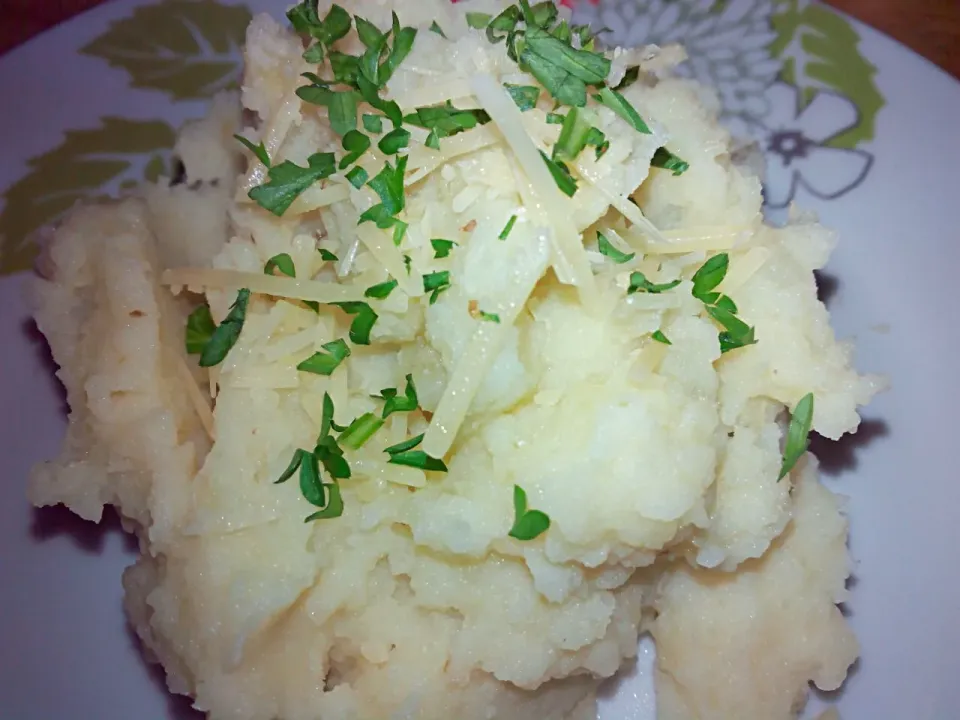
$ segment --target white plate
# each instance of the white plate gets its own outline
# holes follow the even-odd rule
[[[690,47],[692,75],[719,84],[726,120],[760,135],[771,165],[768,200],[779,205],[794,197],[841,231],[842,242],[829,268],[839,281],[830,303],[838,333],[856,339],[860,369],[889,374],[894,388],[868,407],[862,439],[827,450],[830,485],[849,495],[856,573],[849,609],[864,655],[838,699],[845,720],[901,719],[942,720],[960,715],[960,579],[955,571],[960,493],[954,457],[953,409],[959,399],[955,365],[960,352],[954,279],[960,258],[957,229],[960,85],[930,64],[872,30],[817,6],[794,0],[733,0],[720,4],[690,0],[603,0],[598,8],[585,1],[577,12],[613,29],[618,42],[683,41]],[[160,674],[143,663],[122,615],[119,577],[133,550],[113,519],[98,527],[75,520],[63,509],[31,510],[23,496],[29,466],[57,453],[64,429],[64,404],[43,345],[28,319],[22,296],[30,253],[18,236],[75,200],[140,178],[152,159],[163,156],[172,138],[170,127],[202,113],[208,94],[236,78],[237,38],[249,14],[242,5],[196,0],[119,0],[87,13],[1,58],[0,188],[6,188],[0,216],[0,355],[2,401],[0,527],[0,716],[17,720],[76,718],[83,720],[192,720],[199,717],[184,700],[167,698]],[[605,720],[647,720],[654,717],[649,687],[636,675],[611,687],[602,704]],[[250,9],[279,11],[286,3],[256,0]]]

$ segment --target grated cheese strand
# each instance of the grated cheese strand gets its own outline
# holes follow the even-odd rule
[[[351,198],[349,186],[342,184],[329,184],[323,187],[318,184],[310,187],[297,197],[286,212],[285,215],[290,217],[305,214]]]
[[[174,360],[177,372],[181,377],[191,401],[197,413],[199,419],[206,432],[212,441],[216,441],[214,417],[212,409],[183,356],[177,353],[170,353]]]
[[[491,75],[481,74],[473,77],[471,85],[477,98],[510,147],[531,184],[539,200],[534,209],[546,214],[547,220],[552,223],[559,253],[563,260],[558,266],[558,276],[563,275],[578,288],[582,302],[588,307],[596,307],[598,294],[589,259],[578,233],[570,220],[571,214],[568,199],[563,196],[552,177],[537,148],[524,129],[522,114],[511,97]]]
[[[365,223],[357,227],[357,233],[361,241],[392,277],[397,280],[401,290],[411,297],[423,296],[422,278],[415,270],[408,274],[401,250],[394,243],[392,237],[392,231],[385,231],[381,230],[371,223]]]
[[[312,301],[324,304],[335,302],[363,301],[363,288],[319,281],[291,278],[232,270],[193,268],[166,269],[161,278],[161,284],[174,287],[230,289],[249,288],[252,292],[295,300]]]
[[[276,159],[284,141],[295,123],[299,123],[301,115],[300,111],[302,102],[292,89],[277,113],[271,120],[262,136],[262,140],[268,155],[272,159]],[[237,195],[238,200],[249,202],[247,194],[253,187],[263,184],[267,180],[268,170],[260,161],[252,163],[245,177],[239,185]]]
[[[500,299],[495,309],[502,323],[479,323],[457,363],[434,414],[424,438],[423,448],[426,453],[440,459],[448,453],[465,418],[476,394],[501,350],[509,332],[545,270],[551,254],[549,233],[541,228],[530,240],[517,244],[523,251],[524,258],[517,258],[511,273],[510,294]]]
[[[604,184],[601,177],[587,168],[582,162],[577,161],[572,164],[578,175],[607,198],[611,205],[639,229],[651,237],[657,242],[667,244],[667,240],[655,225],[645,217],[639,207],[632,202],[626,197],[614,192]]]

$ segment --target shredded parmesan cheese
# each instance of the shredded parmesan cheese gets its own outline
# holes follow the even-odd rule
[[[329,303],[363,300],[363,289],[346,285],[229,270],[194,268],[167,269],[162,275],[161,282],[165,285],[192,288],[229,288],[234,289],[249,288],[252,292],[295,300]]]

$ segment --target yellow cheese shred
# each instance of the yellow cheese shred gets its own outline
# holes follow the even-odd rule
[[[254,293],[270,295],[289,299],[322,303],[357,301],[363,301],[363,289],[353,286],[310,280],[291,278],[232,270],[193,268],[166,269],[161,278],[161,284],[173,287],[234,289],[248,288]]]

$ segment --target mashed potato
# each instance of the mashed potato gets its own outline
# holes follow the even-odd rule
[[[29,495],[37,505],[62,503],[92,521],[113,504],[140,539],[142,558],[124,574],[128,613],[149,654],[164,665],[171,691],[191,695],[213,720],[549,719],[594,717],[596,686],[636,653],[638,634],[651,631],[658,645],[658,716],[676,720],[791,719],[803,706],[809,681],[826,690],[840,686],[858,646],[838,608],[849,571],[842,503],[818,482],[815,461],[804,457],[781,482],[785,411],[812,392],[814,430],[833,439],[858,427],[857,409],[879,386],[851,369],[851,346],[836,342],[813,279],[834,246],[833,234],[802,214],[780,229],[762,223],[760,180],[731,163],[729,137],[700,101],[703,89],[669,75],[678,51],[618,52],[610,77],[639,68],[621,97],[650,127],[644,133],[617,102],[590,102],[581,116],[610,146],[581,148],[558,181],[538,155],[566,142],[549,92],[524,111],[507,86],[538,89],[537,81],[447,2],[395,3],[402,24],[420,29],[377,101],[395,100],[405,115],[449,102],[480,120],[464,132],[436,138],[408,121],[409,139],[397,155],[379,140],[392,129],[389,119],[356,121],[357,132],[374,138],[356,162],[369,179],[406,161],[404,207],[380,226],[357,219],[380,200],[378,186],[348,183],[347,164],[300,189],[284,213],[250,197],[296,164],[302,174],[320,153],[346,154],[337,131],[343,107],[302,101],[303,72],[326,72],[304,58],[304,41],[286,25],[260,15],[249,28],[242,98],[226,96],[179,137],[180,176],[113,203],[74,210],[47,246],[36,287],[36,318],[52,347],[72,410],[62,456],[35,469]],[[331,406],[341,428],[366,415],[376,432],[363,444],[336,434],[350,477],[319,467],[326,487],[278,480],[299,448],[301,479]],[[183,345],[188,316],[206,301],[216,322],[235,316],[240,287],[252,290],[235,344],[206,368]],[[698,282],[704,264],[723,255],[729,266],[715,290],[733,301],[733,315],[754,329],[756,342],[722,352],[720,326]],[[387,30],[392,3],[358,0],[347,9]],[[419,461],[402,465],[385,449],[422,434]],[[328,375],[297,367],[334,349],[350,351]],[[385,416],[385,388],[416,393],[413,405]],[[365,52],[353,30],[335,44],[346,55]],[[678,175],[663,168],[663,147],[690,166]],[[239,132],[271,162],[270,169],[232,138]],[[491,1],[458,4],[495,15],[506,5]],[[376,312],[368,343],[356,322]],[[542,527],[517,531],[526,509]],[[360,102],[361,116],[390,113]],[[321,507],[330,517],[303,522]],[[514,507],[520,487],[528,507]]]

